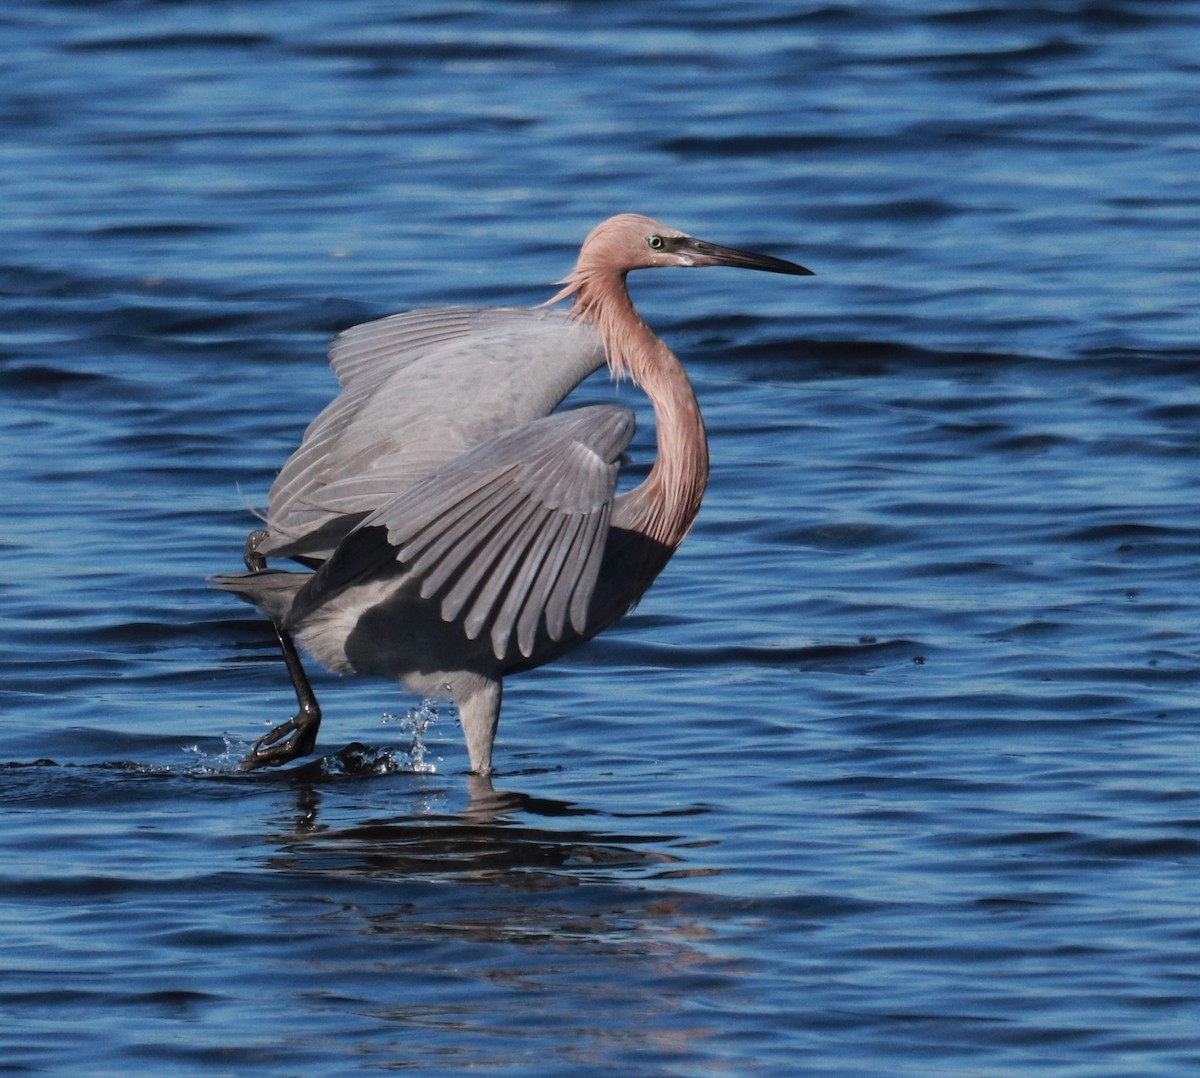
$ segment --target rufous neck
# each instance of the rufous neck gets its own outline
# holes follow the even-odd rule
[[[593,323],[604,342],[610,368],[615,378],[628,377],[648,395],[655,413],[657,449],[655,462],[646,480],[624,498],[633,528],[673,549],[681,543],[696,518],[708,479],[709,464],[706,434],[696,395],[682,366],[667,345],[654,334],[637,313],[628,294],[624,274],[584,275],[574,291],[573,317]]]

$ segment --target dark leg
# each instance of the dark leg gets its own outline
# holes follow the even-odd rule
[[[314,749],[321,718],[321,711],[305,672],[290,633],[278,622],[272,620],[284,661],[296,693],[298,708],[297,714],[259,739],[240,765],[240,770],[253,770],[261,767],[276,766],[311,753]],[[256,573],[266,569],[266,559],[257,546],[267,534],[260,530],[251,533],[245,546],[244,559],[248,571]]]

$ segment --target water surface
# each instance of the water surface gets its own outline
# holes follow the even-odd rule
[[[1142,2],[817,4],[713,3],[163,4],[45,3],[3,15],[0,295],[0,602],[0,796],[6,824],[0,846],[0,1059],[31,1074],[339,1075],[401,1069],[418,1074],[1192,1075],[1200,1064],[1200,792],[1197,750],[1200,193],[1200,19],[1191,6]],[[644,211],[707,238],[798,259],[818,272],[804,280],[725,272],[641,274],[632,285],[642,312],[688,363],[709,425],[714,477],[696,530],[635,614],[579,654],[508,684],[493,785],[470,778],[455,718],[382,684],[314,676],[327,716],[316,758],[287,772],[239,775],[240,754],[293,704],[267,625],[202,579],[234,568],[272,477],[335,386],[323,359],[328,337],[355,322],[431,302],[535,304],[548,296],[592,224],[620,210]],[[637,406],[636,476],[653,453],[652,419],[635,391],[595,379],[582,396]]]

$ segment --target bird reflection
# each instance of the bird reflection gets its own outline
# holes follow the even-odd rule
[[[444,788],[433,775],[420,775],[419,806],[408,814],[344,823],[322,822],[323,785],[317,778],[316,764],[290,773],[297,796],[287,826],[270,838],[278,850],[271,860],[273,867],[310,873],[331,872],[378,878],[451,877],[461,881],[504,878],[513,885],[533,883],[535,876],[540,886],[571,886],[583,874],[653,875],[666,869],[671,876],[688,875],[681,856],[668,850],[681,836],[668,833],[639,834],[551,822],[586,818],[600,823],[603,813],[565,801],[495,787],[490,777],[473,774],[467,778],[467,803],[455,812],[444,807],[448,796],[461,796],[460,790]],[[362,746],[350,746],[341,755],[362,751]]]
[[[668,833],[681,817],[663,814],[663,828],[633,835],[608,812],[495,786],[490,778],[470,776],[465,792],[460,777],[410,772],[383,783],[297,782],[294,810],[274,837],[267,862],[282,924],[303,924],[321,974],[349,964],[350,980],[370,974],[370,997],[361,1004],[365,1012],[398,1032],[397,1059],[434,1024],[467,1040],[492,1040],[494,1030],[530,1029],[540,1023],[568,1023],[576,1061],[606,1058],[610,1049],[655,1059],[660,1053],[679,1056],[713,1033],[711,1024],[679,1002],[716,978],[732,992],[741,992],[738,971],[707,948],[715,923],[728,921],[734,909],[718,892],[679,886],[679,876],[714,872],[685,863],[700,836]],[[409,782],[408,814],[355,820],[354,792],[387,786],[386,802],[395,805],[405,782]],[[378,1040],[363,1051],[380,1053]]]

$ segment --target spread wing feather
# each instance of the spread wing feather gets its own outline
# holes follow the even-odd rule
[[[504,583],[500,564],[505,557],[520,549],[521,533],[547,522],[549,514],[534,504],[513,508],[495,529],[482,526],[474,549],[464,543],[458,544],[463,553],[460,558],[448,558],[459,571],[452,585],[442,598],[442,614],[447,621],[456,619],[471,598],[479,592],[463,622],[468,638],[473,639],[478,636],[494,600],[494,591]],[[435,585],[431,577],[422,582],[422,592],[432,596],[445,581],[445,577]]]
[[[490,310],[465,307],[434,307],[405,312],[348,328],[334,339],[329,352],[330,365],[342,388],[374,384],[397,369],[439,345],[465,335],[486,322]]]
[[[533,653],[540,629],[553,641],[562,640],[568,621],[575,632],[584,632],[607,536],[621,454],[633,436],[634,418],[630,410],[614,405],[597,405],[541,418],[478,446],[382,506],[360,524],[357,533],[386,529],[386,541],[403,573],[418,580],[420,597],[437,602],[444,621],[460,621],[469,640],[487,633],[497,659],[503,659],[516,649],[527,658]],[[354,582],[353,554],[357,546],[353,532],[314,578],[313,600],[320,602],[320,590],[335,591]]]
[[[427,578],[431,569],[439,563],[446,563],[446,548],[451,545],[463,558],[469,553],[472,537],[477,542],[492,530],[508,510],[511,494],[505,482],[506,474],[487,476],[487,481],[462,492],[455,504],[440,503],[431,499],[422,507],[412,510],[413,522],[407,526],[411,537],[398,554],[398,559],[409,563],[413,571]],[[423,596],[427,597],[440,585],[436,585]]]
[[[543,611],[547,630],[553,639],[559,639],[564,631],[570,592],[576,578],[571,576],[571,569],[568,563],[572,552],[586,543],[588,537],[578,538],[578,533],[585,530],[587,522],[582,518],[574,518],[566,525],[574,532],[570,541],[564,540],[557,545],[552,554],[544,559],[538,582],[527,603],[521,619],[525,635],[536,629],[536,620]]]
[[[602,514],[586,522],[584,538],[578,549],[571,552],[574,557],[583,561],[578,569],[572,567],[571,571],[574,576],[574,582],[571,588],[567,615],[574,626],[585,619],[592,592],[591,583],[585,590],[583,582],[594,582],[598,576],[604,546],[603,537],[607,535],[611,505],[607,505]]]
[[[263,553],[290,556],[329,557],[338,538],[347,534],[357,521],[478,444],[550,413],[582,379],[604,363],[603,347],[589,327],[569,322],[563,312],[512,308],[435,307],[408,312],[354,327],[334,339],[329,358],[342,392],[307,426],[302,442],[271,486],[268,513],[269,538],[262,547]]]
[[[531,575],[516,620],[517,643],[524,654],[531,649],[539,624],[544,622],[548,635],[555,640],[562,639],[564,622],[551,620],[547,607],[549,587],[557,576],[574,536],[562,534],[569,529],[577,531],[582,518],[558,514],[550,519],[529,550],[528,561],[535,570]]]

